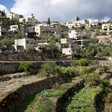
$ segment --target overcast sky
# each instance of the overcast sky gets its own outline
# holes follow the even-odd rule
[[[0,5],[0,9],[4,9],[5,8],[7,10],[5,7],[7,7],[9,11],[11,11],[17,13],[25,15],[23,16],[28,16],[33,13],[36,17],[38,20],[42,21],[47,20],[48,16],[49,18],[50,16],[51,20],[68,21],[75,20],[75,17],[78,16],[82,19],[90,17],[93,17],[99,19],[103,19],[105,17],[111,17],[112,13],[112,0],[15,0],[11,0],[12,4],[9,8],[7,2],[3,4],[1,0]],[[8,1],[7,0],[2,0],[5,1]]]

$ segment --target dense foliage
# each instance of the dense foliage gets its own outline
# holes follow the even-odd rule
[[[34,68],[34,64],[32,62],[22,61],[20,64],[19,69],[17,70],[24,72],[30,73],[31,74],[33,72]]]

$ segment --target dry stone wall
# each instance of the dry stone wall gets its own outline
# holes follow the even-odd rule
[[[40,92],[41,91],[45,89],[51,88],[55,83],[59,83],[61,84],[65,82],[64,79],[57,77],[51,77],[40,81],[25,85],[23,85],[19,88],[11,92],[1,99],[0,104],[0,112],[10,112],[20,104],[21,102],[25,97],[25,96]]]

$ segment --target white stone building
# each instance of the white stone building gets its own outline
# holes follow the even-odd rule
[[[104,30],[108,30],[106,31],[112,30],[112,24],[108,23],[109,24],[102,24],[102,29]]]
[[[68,34],[69,38],[72,39],[77,39],[79,34],[78,33],[76,30],[70,30]]]
[[[75,21],[71,22],[66,22],[66,26],[70,29],[74,28],[72,27],[76,28],[80,28],[82,25],[85,26],[85,21],[83,20],[79,21]]]
[[[62,48],[62,54],[68,55],[72,55],[72,51],[73,52],[71,47],[67,47],[69,48]]]
[[[17,52],[21,52],[28,51],[30,49],[34,49],[34,44],[35,46],[34,41],[35,43],[34,39],[24,38],[20,39],[15,39],[15,41],[14,46]]]
[[[8,14],[7,13],[7,17],[11,19],[12,21],[12,19],[16,20],[20,20],[18,19],[23,18],[23,15],[18,14],[11,12]]]
[[[25,22],[28,24],[33,25],[35,25],[36,20],[34,15],[33,14],[30,16],[25,18]]]
[[[17,32],[19,31],[19,26],[17,25],[11,25],[10,28],[10,30],[8,31]]]
[[[94,19],[88,18],[90,19],[86,19],[89,21],[89,25],[96,26],[97,26],[99,22],[98,23],[98,19]]]
[[[66,25],[69,29],[73,29],[71,28],[74,27],[74,23],[72,22],[67,22]]]

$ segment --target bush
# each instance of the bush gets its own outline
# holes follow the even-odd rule
[[[83,69],[82,68],[81,74],[87,74],[92,73],[96,70],[95,69],[91,67],[87,67]]]
[[[32,73],[34,69],[34,66],[32,62],[22,61],[20,64],[19,69],[18,70],[22,72]]]
[[[59,75],[67,79],[69,79],[76,76],[79,76],[79,72],[74,69],[76,68],[72,67],[63,67],[60,69],[61,73]]]
[[[86,66],[90,65],[90,60],[82,58],[79,60],[71,63],[71,66],[77,66],[75,65],[82,66]]]
[[[50,100],[47,99],[42,102],[42,107],[41,105],[39,109],[40,111],[38,112],[55,112],[55,109],[53,108],[55,108],[53,104]]]
[[[104,73],[107,73],[109,69],[109,67],[105,65],[106,66],[102,66],[104,67],[102,68]]]
[[[86,76],[85,79],[85,84],[91,87],[98,86],[100,83],[100,78],[98,74],[90,74]]]
[[[109,93],[106,99],[106,103],[112,103],[112,93]]]
[[[93,63],[93,65],[98,65],[99,63],[99,61],[98,60],[94,60]]]
[[[48,62],[50,61],[44,63],[39,71],[39,75],[42,76],[48,76],[46,77],[53,75],[57,75],[58,73],[59,72],[60,72],[59,68],[56,64],[55,62]]]

